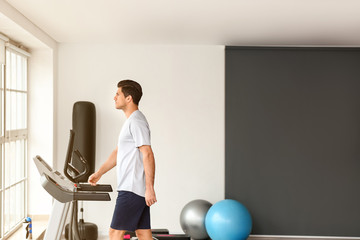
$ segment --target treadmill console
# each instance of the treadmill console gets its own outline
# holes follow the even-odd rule
[[[64,203],[69,202],[74,200],[95,201],[109,201],[111,200],[108,192],[112,192],[112,188],[111,185],[102,185],[92,186],[89,184],[76,184],[72,182],[66,178],[60,173],[58,171],[54,171],[40,156],[37,156],[33,159],[41,176],[41,183],[45,190],[58,201]]]

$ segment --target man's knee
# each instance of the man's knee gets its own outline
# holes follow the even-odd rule
[[[126,231],[120,230],[118,230],[110,228],[109,231],[109,236],[111,240],[122,240],[124,236],[125,232]]]
[[[150,229],[143,229],[139,230],[136,230],[136,234],[139,239],[140,240],[152,240],[152,234]]]

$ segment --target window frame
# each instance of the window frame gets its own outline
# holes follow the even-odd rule
[[[0,72],[1,76],[0,95],[0,129],[0,154],[1,156],[0,171],[0,222],[1,227],[0,232],[0,239],[5,239],[15,231],[22,226],[22,223],[28,214],[27,204],[28,200],[28,158],[27,154],[28,148],[28,67],[28,60],[30,56],[26,51],[15,46],[7,41],[0,51],[3,51],[5,63],[0,62],[1,67]],[[7,86],[7,82],[13,80],[18,83],[18,76],[8,80],[7,68],[13,63],[8,57],[15,55],[15,64],[16,76],[19,72],[24,82],[23,89],[11,88]],[[16,96],[15,116],[16,128],[12,129],[7,126],[7,115],[12,109],[13,105],[8,109],[7,101],[12,95]],[[8,162],[12,163],[15,172],[20,174],[18,179],[17,173],[11,179],[11,176],[6,179],[7,175],[12,175],[10,170],[7,174],[6,157],[8,155]],[[19,123],[17,113],[23,112],[23,119],[20,124],[22,128],[17,128]],[[5,206],[7,203],[5,197],[7,197],[9,206],[9,216],[5,220],[6,211]],[[16,153],[14,158],[9,161],[11,152],[15,152],[20,149],[20,154]],[[19,205],[21,209],[11,208],[12,204]],[[18,59],[22,59],[20,65],[22,69],[18,70],[19,64]],[[18,193],[23,197],[18,201]],[[14,149],[10,149],[10,145],[15,145]],[[15,216],[15,220],[10,220],[11,216]],[[9,148],[9,154],[7,153],[6,146]],[[16,169],[19,162],[20,170]],[[16,196],[16,199],[12,199],[12,196]],[[20,109],[16,109],[19,105]],[[6,196],[7,193],[11,196]]]

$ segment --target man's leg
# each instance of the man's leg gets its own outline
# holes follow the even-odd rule
[[[135,231],[138,219],[132,219],[132,216],[136,215],[138,210],[137,206],[133,207],[132,204],[133,203],[132,196],[135,194],[125,191],[120,191],[117,198],[113,216],[109,231],[109,240],[123,240],[126,230]]]
[[[124,235],[126,231],[124,230],[118,230],[111,228],[109,230],[109,239],[112,240],[123,240]]]
[[[140,240],[152,240],[152,233],[150,229],[138,229],[137,231],[136,229],[136,234],[139,239]]]

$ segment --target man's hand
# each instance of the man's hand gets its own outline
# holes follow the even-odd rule
[[[88,183],[92,185],[92,186],[96,186],[96,183],[100,180],[101,176],[116,166],[116,162],[117,158],[116,159],[118,147],[110,154],[110,155],[108,159],[101,165],[100,169],[91,175],[90,175],[88,179]]]
[[[92,185],[92,186],[96,186],[96,183],[100,180],[101,176],[98,172],[97,172],[93,173],[93,174],[89,176],[88,181],[88,183]]]
[[[150,189],[152,190],[146,190],[145,195],[145,200],[148,207],[149,205],[149,207],[157,202],[157,201],[154,189]]]
[[[157,201],[154,189],[155,169],[155,161],[151,146],[149,145],[144,145],[138,148],[142,154],[144,167],[146,188],[145,195],[145,199],[146,203],[149,207],[155,203]]]

